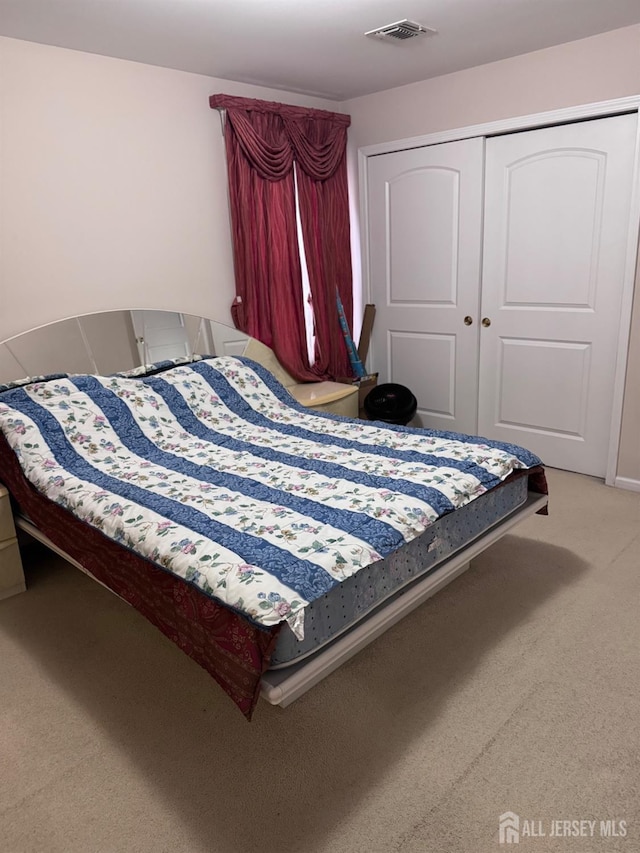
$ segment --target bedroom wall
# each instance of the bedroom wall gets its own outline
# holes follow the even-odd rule
[[[640,24],[596,36],[348,101],[344,105],[353,118],[350,135],[353,158],[359,147],[518,116],[611,99],[640,94]],[[640,364],[640,274],[636,281],[636,302],[632,326],[618,473],[640,489]]]
[[[340,106],[326,100],[12,39],[0,38],[0,340],[31,327],[76,314],[123,307],[179,310],[227,321],[234,290],[223,142],[219,114],[208,107],[208,96],[217,91],[340,111]]]

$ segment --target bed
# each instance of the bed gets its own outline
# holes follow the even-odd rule
[[[249,719],[260,696],[284,707],[469,566],[469,561],[529,514],[546,510],[546,485],[541,461],[526,449],[465,436],[362,421],[312,411],[298,404],[270,370],[243,354],[229,354],[228,343],[244,352],[233,334],[214,342],[213,326],[191,323],[198,336],[177,356],[156,364],[136,365],[137,340],[129,334],[131,361],[123,370],[103,370],[88,332],[93,320],[80,325],[82,346],[93,370],[75,370],[83,358],[43,347],[56,373],[0,385],[0,480],[13,496],[16,526],[47,544],[131,604],[211,674]],[[25,354],[32,350],[22,337],[0,347],[0,362],[15,359],[24,373]],[[62,372],[62,360],[72,365],[71,372]]]

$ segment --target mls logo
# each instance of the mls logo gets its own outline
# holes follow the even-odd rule
[[[512,812],[508,811],[499,816],[499,844],[518,844],[520,839],[519,836],[520,820],[518,815]]]

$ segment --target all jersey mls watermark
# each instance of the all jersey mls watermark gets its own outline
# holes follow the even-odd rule
[[[596,820],[588,819],[568,819],[534,820],[522,818],[513,812],[508,811],[499,816],[499,844],[518,844],[522,841],[532,840],[538,838],[563,838],[567,839],[591,837],[610,838],[626,838],[628,830],[627,821],[609,818]]]

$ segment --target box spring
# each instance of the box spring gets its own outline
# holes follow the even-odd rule
[[[521,476],[485,493],[463,507],[440,518],[421,535],[388,557],[363,569],[308,606],[305,611],[304,639],[300,642],[287,625],[281,631],[271,661],[271,668],[281,668],[299,662],[328,644],[419,577],[425,577],[443,561],[474,540],[526,502],[528,481],[526,476]]]

